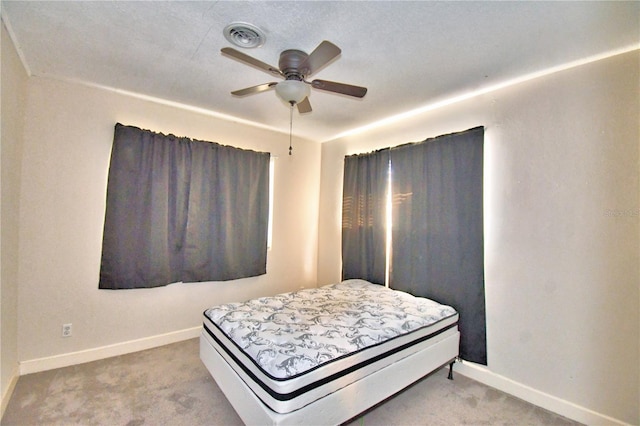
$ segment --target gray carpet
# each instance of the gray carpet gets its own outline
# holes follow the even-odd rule
[[[140,352],[84,364],[20,377],[2,420],[2,425],[128,425],[239,425],[243,424],[199,359],[198,339],[181,342]],[[575,425],[576,423],[466,378],[458,374],[453,382],[446,379],[446,371],[441,370],[351,422],[351,426],[364,425],[445,425],[462,424],[475,425],[490,424],[519,425]]]

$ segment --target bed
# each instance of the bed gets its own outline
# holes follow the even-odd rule
[[[298,424],[341,424],[400,391],[426,375],[453,362],[459,353],[458,313],[451,307],[361,280],[347,280],[340,283],[236,303],[215,306],[205,311],[200,342],[200,358],[245,424],[273,425]]]

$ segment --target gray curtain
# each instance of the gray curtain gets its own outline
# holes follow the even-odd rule
[[[386,260],[385,247],[386,213],[385,209],[389,166],[389,149],[361,155],[345,156],[344,171],[342,229],[342,273],[343,279],[357,278],[365,279],[373,283],[384,284],[385,280],[385,264]]]
[[[460,358],[487,365],[484,287],[483,217],[483,147],[484,127],[478,127],[467,131],[427,140],[421,143],[404,145],[391,149],[392,186],[393,203],[392,254],[390,287],[419,296],[427,297],[456,308],[460,315],[459,327],[461,334]]]
[[[259,275],[266,273],[267,236],[269,197],[269,154],[245,150],[198,141],[192,148],[192,167],[185,251],[185,260],[183,281],[197,281],[226,280]]]
[[[161,134],[117,123],[115,128],[109,173],[99,289],[124,289],[161,286],[180,281],[220,281],[266,274],[267,229],[268,223],[268,183],[269,154],[238,149],[217,144]]]

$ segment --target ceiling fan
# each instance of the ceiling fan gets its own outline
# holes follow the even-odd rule
[[[275,87],[276,93],[284,100],[292,105],[297,105],[299,113],[306,113],[312,111],[308,96],[310,92],[310,87],[317,89],[346,95],[361,98],[366,94],[368,88],[330,81],[317,79],[309,82],[306,78],[318,71],[341,53],[340,48],[328,41],[322,41],[310,55],[300,50],[292,49],[286,50],[280,53],[279,62],[279,67],[275,67],[229,47],[222,48],[221,52],[233,58],[274,75],[284,78],[282,82],[271,82],[231,92],[234,96],[244,96],[262,92]]]

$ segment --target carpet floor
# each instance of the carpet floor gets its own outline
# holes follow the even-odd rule
[[[242,425],[243,423],[199,359],[198,338],[182,342],[94,362],[27,375],[20,377],[1,422],[2,426],[53,425],[124,425],[128,426],[149,425]],[[352,421],[349,426],[380,425],[577,425],[577,423],[457,374],[452,382],[446,379],[447,370],[440,370]],[[321,419],[308,424],[322,424]]]

